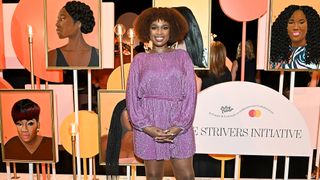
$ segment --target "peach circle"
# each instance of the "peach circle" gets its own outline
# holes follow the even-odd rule
[[[80,146],[80,157],[83,158],[89,158],[94,156],[98,154],[99,151],[98,146],[99,145],[98,138],[98,116],[96,113],[88,111],[82,110],[83,111],[79,111],[79,124],[77,128],[79,132]],[[72,154],[71,132],[71,125],[76,122],[75,121],[75,113],[73,112],[63,120],[63,121],[60,128],[60,141],[64,148],[71,154]]]
[[[47,81],[56,82],[63,82],[63,75],[61,70],[46,70],[45,52],[44,35],[45,37],[44,26],[44,7],[43,0],[32,0],[32,4],[29,0],[20,0],[20,1],[15,10],[12,18],[11,27],[11,32],[12,44],[15,52],[20,62],[26,69],[30,71],[29,37],[28,30],[30,25],[32,28],[32,42],[34,71],[34,75],[38,77]]]
[[[261,115],[261,111],[259,110],[255,110],[255,117],[260,117]]]
[[[220,0],[220,5],[223,12],[230,18],[236,21],[242,22],[245,21],[251,21],[260,17],[266,13],[267,11],[268,0]]]

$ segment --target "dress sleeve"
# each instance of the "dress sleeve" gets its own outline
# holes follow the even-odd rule
[[[138,93],[140,82],[140,73],[139,66],[138,62],[141,57],[141,55],[136,55],[132,63],[131,64],[128,76],[128,79],[126,91],[126,100],[127,108],[130,118],[130,120],[134,128],[140,131],[144,130],[142,129],[148,126],[152,126],[146,112],[145,113],[145,109],[142,108],[140,99],[138,95]]]
[[[182,129],[183,130],[179,133],[184,133],[192,126],[194,118],[196,103],[197,92],[196,91],[196,79],[192,61],[190,57],[187,53],[183,53],[183,56],[181,57],[184,62],[184,64],[185,74],[183,82],[183,99],[182,101],[180,114],[176,119],[171,122],[172,126],[176,126]]]

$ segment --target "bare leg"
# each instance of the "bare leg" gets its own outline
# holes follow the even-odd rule
[[[172,164],[173,170],[176,180],[194,180],[195,178],[193,166],[193,157],[189,157],[191,158],[181,159],[172,159],[170,160]]]
[[[162,160],[146,160],[144,161],[145,167],[145,171],[147,180],[162,180],[164,173],[164,161]]]

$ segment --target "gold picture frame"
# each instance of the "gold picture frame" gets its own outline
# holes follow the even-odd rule
[[[45,33],[45,49],[46,65],[47,69],[64,69],[68,70],[79,69],[101,69],[102,67],[101,23],[101,1],[97,0],[83,0],[71,3],[67,0],[44,0],[44,16],[45,25],[44,29]],[[79,7],[78,9],[84,9],[87,10],[83,12],[79,10],[70,10],[72,6]],[[75,28],[80,29],[80,34],[74,35]],[[81,14],[78,20],[75,20],[77,13]],[[89,13],[90,9],[94,14]],[[91,19],[86,21],[82,19]]]
[[[320,42],[317,40],[320,39],[320,31],[317,30],[320,23],[319,13],[320,11],[320,2],[316,0],[305,1],[301,0],[294,1],[288,0],[271,0],[269,4],[268,38],[267,69],[273,71],[318,71],[320,68],[320,62],[316,65],[316,59],[320,59]],[[307,23],[305,23],[304,30],[299,27],[299,36],[293,34],[294,29],[289,27],[289,19],[297,9],[301,9],[303,13],[307,12],[310,14],[305,15]],[[300,45],[296,43],[303,38],[306,40],[306,45]],[[311,58],[307,60],[308,56]],[[313,18],[307,18],[315,16]]]
[[[40,162],[47,163],[54,163],[58,161],[57,154],[57,146],[55,132],[54,114],[53,95],[53,90],[0,90],[0,118],[1,138],[2,158],[4,162],[17,162],[40,163]],[[36,148],[30,145],[30,142],[39,144]],[[30,118],[26,120],[25,118]]]
[[[109,134],[110,128],[114,128],[114,126],[111,127],[112,123],[118,124],[111,121],[119,121],[119,125],[122,132],[119,138],[115,137],[117,140],[121,140],[121,147],[119,150],[119,165],[130,165],[134,164],[137,165],[141,165],[142,160],[134,156],[133,150],[132,129],[126,128],[130,123],[128,118],[124,118],[123,112],[127,110],[126,109],[125,90],[110,90],[102,89],[98,91],[98,106],[99,128],[99,161],[101,165],[105,165],[106,157],[107,146],[107,142],[109,138],[110,132]],[[122,119],[127,123],[124,126]],[[120,129],[111,129],[114,131],[118,131]],[[123,131],[125,128],[127,131]],[[128,141],[126,140],[131,139]],[[125,141],[122,140],[125,139]]]

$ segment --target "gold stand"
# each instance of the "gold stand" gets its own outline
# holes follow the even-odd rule
[[[130,59],[132,63],[133,57],[133,52],[134,38],[134,32],[133,28],[129,28],[127,34],[127,35],[130,39],[130,57],[131,55]]]
[[[36,173],[37,177],[37,180],[40,180],[40,170],[39,163],[37,163],[36,166],[36,171],[37,175]]]
[[[124,69],[123,52],[122,45],[123,47],[122,42],[122,37],[126,30],[125,29],[124,25],[122,24],[118,24],[114,27],[114,31],[117,36],[118,36],[119,40],[119,50],[120,56],[121,72],[121,83],[122,81],[121,86],[123,91],[125,88],[125,80]]]
[[[76,134],[72,133],[71,135],[72,149],[72,159],[73,175],[73,180],[76,180],[76,157],[75,152],[76,154],[75,150],[76,152]]]
[[[131,180],[135,180],[136,172],[136,165],[132,164],[131,167]]]
[[[50,180],[51,176],[50,178],[50,164],[48,162],[47,167],[47,179]]]
[[[17,176],[16,169],[16,163],[13,163],[13,177],[10,179],[18,179],[21,178]]]
[[[95,157],[92,157],[93,169],[93,180],[98,180],[98,178],[96,178],[96,170],[95,161]]]
[[[30,64],[31,80],[31,89],[35,89],[34,78],[34,70],[33,55],[33,39],[32,35],[29,35],[28,39],[29,47],[29,52]]]

